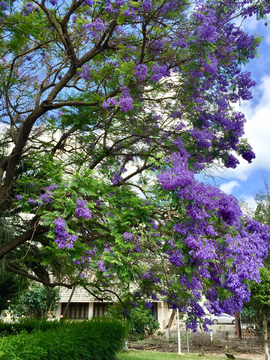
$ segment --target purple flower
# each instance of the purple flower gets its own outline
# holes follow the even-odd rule
[[[127,308],[124,309],[124,314],[127,315],[129,315],[129,309]]]
[[[143,6],[145,11],[148,12],[152,9],[152,3],[148,0],[144,0],[143,2]]]
[[[121,110],[126,112],[132,109],[133,107],[133,101],[130,95],[129,90],[127,87],[123,87],[122,90],[122,94],[119,100],[119,105]]]
[[[93,4],[93,1],[91,0],[85,0],[85,2],[90,8]]]
[[[93,218],[92,217],[92,215],[89,210],[87,206],[87,202],[83,200],[78,198],[76,202],[77,208],[76,206],[75,212],[77,216],[77,217],[81,217],[87,219]]]
[[[16,195],[16,198],[18,201],[22,199],[22,195]]]
[[[54,221],[55,227],[54,232],[57,236],[55,240],[55,243],[59,245],[57,246],[62,249],[66,248],[65,247],[69,249],[73,248],[73,242],[74,242],[79,238],[75,235],[69,235],[65,229],[65,222],[59,215],[59,218]]]
[[[120,180],[122,180],[122,177],[119,175],[115,173],[112,174],[111,182],[115,185],[117,185]]]
[[[124,0],[116,0],[115,3],[118,7],[123,6],[125,2]]]
[[[92,26],[95,30],[96,31],[102,31],[106,26],[100,18],[98,18],[91,24]]]
[[[158,226],[155,222],[154,220],[150,220],[149,223],[151,223],[153,228],[153,229],[158,230]]]
[[[85,80],[90,80],[90,76],[91,68],[89,65],[85,64],[82,67],[82,71],[80,72],[80,76]]]
[[[145,306],[147,309],[151,309],[152,305],[152,303],[150,302],[145,302]]]
[[[2,1],[0,3],[0,9],[4,11],[6,11],[8,8],[8,4],[6,2]]]
[[[239,163],[239,162],[232,154],[228,154],[225,159],[224,161],[225,167],[230,168],[236,168]]]
[[[117,100],[113,98],[108,98],[106,102],[105,99],[102,105],[103,108],[106,109],[110,107],[112,107],[116,105],[117,105]]]
[[[37,203],[37,201],[33,199],[29,198],[28,199],[28,203],[32,205],[36,205]]]
[[[136,67],[134,75],[136,77],[141,81],[145,80],[145,79],[147,75],[147,66],[144,64],[138,64]]]
[[[104,262],[98,261],[98,267],[100,271],[105,272],[106,270],[106,266]]]
[[[133,236],[133,234],[128,232],[126,232],[123,234],[123,239],[124,237],[125,241],[129,241],[132,240]]]
[[[35,11],[35,7],[32,3],[28,2],[27,4],[23,6],[23,12],[25,15],[29,15],[31,13]]]
[[[52,202],[54,194],[53,190],[54,191],[57,187],[58,189],[58,185],[54,184],[50,184],[46,189],[44,194],[40,195],[37,199],[42,200],[37,204],[42,205],[44,204],[42,203],[48,203]]]
[[[105,9],[107,13],[109,13],[113,11],[114,9],[112,5],[113,4],[108,4]]]
[[[154,65],[152,69],[153,74],[150,79],[151,80],[155,82],[157,82],[163,78],[164,77],[168,77],[170,76],[170,72],[171,71],[167,70],[167,66],[165,64],[164,66]]]

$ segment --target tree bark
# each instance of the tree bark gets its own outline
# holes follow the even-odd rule
[[[268,315],[265,310],[262,310],[263,322],[263,328],[264,346],[265,356],[265,360],[270,360],[269,355],[268,338],[268,330],[267,325]]]
[[[67,314],[67,312],[72,299],[73,295],[75,291],[76,286],[75,284],[72,290],[71,294],[66,307],[63,313],[63,319]]]
[[[176,313],[176,309],[173,309],[173,310],[168,323],[166,327],[165,336],[165,337],[167,340],[170,336],[170,328],[171,326]]]

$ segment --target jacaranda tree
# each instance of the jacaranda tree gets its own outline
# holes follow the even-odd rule
[[[9,230],[9,236],[3,236],[0,254],[8,270],[52,286],[82,284],[99,299],[115,294],[127,312],[139,301],[145,301],[145,307],[151,307],[151,300],[165,299],[170,305],[192,313],[190,326],[196,328],[195,319],[204,313],[199,301],[204,296],[211,312],[236,312],[250,298],[246,280],[259,280],[259,268],[267,254],[269,243],[268,227],[243,216],[235,198],[196,180],[194,175],[213,166],[237,167],[236,153],[249,162],[256,156],[244,136],[245,115],[232,109],[234,104],[251,98],[250,88],[256,84],[241,66],[255,57],[261,39],[248,35],[234,19],[243,20],[256,13],[259,20],[270,11],[269,1],[235,0],[156,0],[130,1],[122,0],[36,1],[26,2],[0,2],[1,59],[0,68],[2,82],[0,86],[2,132],[1,139],[0,188],[1,220]],[[50,281],[49,272],[59,275],[60,281]]]

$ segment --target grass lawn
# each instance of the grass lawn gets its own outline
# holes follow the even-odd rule
[[[117,355],[117,360],[153,360],[151,359],[158,360],[197,360],[201,359],[204,360],[208,360],[227,359],[227,358],[224,353],[219,356],[217,355],[210,355],[198,356],[198,354],[188,354],[180,355],[173,353],[158,352],[152,351],[129,351],[127,352],[122,352]],[[239,358],[235,356],[237,360],[244,360],[240,358]]]

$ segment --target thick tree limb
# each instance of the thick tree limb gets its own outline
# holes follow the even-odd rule
[[[12,240],[10,242],[6,243],[0,247],[0,259],[1,259],[8,253],[13,250],[27,241],[32,239],[34,236],[39,235],[47,231],[47,228],[44,227],[40,225],[36,225],[39,218],[38,216],[35,216],[32,223],[33,225],[27,230],[22,234],[16,237]]]
[[[59,286],[63,286],[70,289],[75,285],[73,284],[68,284],[60,282],[55,282],[51,283],[43,280],[37,277],[26,272],[22,271],[18,269],[13,268],[9,265],[7,263],[6,268],[6,270],[22,276],[30,279],[31,280],[41,283],[46,286],[54,288],[54,287]]]

